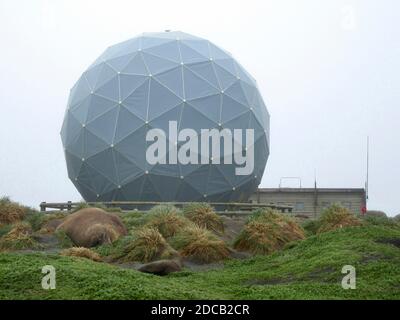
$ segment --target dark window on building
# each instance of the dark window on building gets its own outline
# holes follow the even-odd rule
[[[305,206],[304,203],[305,202],[296,202],[295,205],[295,211],[304,211]]]

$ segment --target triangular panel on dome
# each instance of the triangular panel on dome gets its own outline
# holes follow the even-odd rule
[[[66,157],[68,175],[71,180],[74,180],[79,174],[82,164],[82,159],[71,153],[67,150],[65,150],[65,159]]]
[[[200,193],[207,196],[207,182],[209,178],[210,168],[210,164],[206,165],[198,166],[199,167],[184,178],[185,182],[189,184]]]
[[[235,65],[237,72],[238,77],[242,80],[246,82],[250,85],[256,86],[254,78],[246,71],[244,69],[240,64],[235,61]]]
[[[220,90],[216,88],[212,85],[206,80],[200,77],[190,70],[190,69],[186,67],[183,69],[184,73],[184,82],[185,96],[187,100],[195,99],[215,94],[220,93]]]
[[[140,196],[144,181],[145,181],[145,176],[144,174],[125,184],[124,184],[121,189],[121,193],[123,194],[128,201],[142,200]]]
[[[101,71],[103,67],[100,63],[90,68],[86,71],[84,72],[84,76],[85,76],[90,88],[90,90],[94,90],[95,87],[98,79],[100,75]]]
[[[119,91],[119,78],[117,73],[115,76],[108,81],[104,83],[95,90],[95,94],[117,102],[120,100]]]
[[[91,103],[91,95],[88,95],[86,98],[74,106],[69,109],[69,112],[82,124],[86,123],[88,111]]]
[[[187,47],[191,49],[201,56],[204,59],[209,60],[210,56],[209,46],[208,45],[208,41],[200,39],[185,39],[180,41],[180,43]]]
[[[88,164],[99,172],[100,172],[112,182],[117,186],[119,182],[117,175],[114,157],[113,152],[111,147],[105,150],[90,157],[86,159],[86,163]]]
[[[77,120],[71,112],[72,111],[67,111],[67,112],[64,119],[61,131],[62,141],[63,139],[64,146],[71,144],[72,141],[74,141],[81,131],[78,131],[82,128],[82,124]]]
[[[148,34],[144,34],[141,38],[140,40],[141,42],[141,48],[142,50],[146,50],[153,47],[163,45],[161,44],[166,44],[171,42],[174,41],[174,40],[166,38],[156,37],[152,35]]]
[[[143,174],[143,169],[139,167],[114,148],[113,149],[113,153],[117,170],[116,170],[119,183],[121,185],[125,184],[137,178],[138,177]]]
[[[246,97],[246,99],[249,103],[250,106],[255,106],[254,104],[255,96],[257,92],[257,88],[255,86],[251,85],[248,84],[248,83],[241,80],[237,81],[239,82],[240,86]]]
[[[130,161],[139,167],[145,170],[146,164],[147,163],[146,158],[146,154],[143,147],[146,142],[146,135],[147,131],[146,124],[133,132],[122,140],[115,144],[114,148]]]
[[[162,44],[143,49],[143,51],[151,54],[158,57],[163,58],[179,63],[181,62],[180,54],[178,44],[178,42],[174,40]]]
[[[87,163],[83,163],[78,177],[78,180],[80,184],[95,192],[99,196],[112,190],[118,187],[105,176],[100,172],[92,167]]]
[[[85,128],[83,131],[84,133],[84,146],[85,156],[82,158],[87,158],[92,156],[110,147],[110,145],[106,142],[95,135]]]
[[[201,133],[201,129],[205,129],[218,128],[218,122],[216,122],[200,112],[194,107],[189,104],[185,104],[183,108],[180,125],[180,130],[187,128],[193,129],[199,134]]]
[[[252,112],[250,116],[250,122],[249,127],[254,129],[254,139],[255,141],[259,138],[263,136],[265,137],[266,136],[264,127],[262,125],[254,113]]]
[[[182,100],[169,89],[164,86],[155,79],[151,79],[150,84],[150,97],[148,115],[148,119],[151,120],[182,103]]]
[[[118,108],[114,108],[109,111],[103,114],[96,118],[91,122],[87,123],[86,128],[92,133],[110,145],[113,141],[118,113]]]
[[[184,63],[192,63],[208,61],[209,60],[208,56],[205,56],[192,48],[186,44],[185,43],[184,41],[180,41],[179,44],[180,52],[183,64]]]
[[[71,107],[75,105],[87,97],[91,93],[91,89],[85,77],[83,76],[82,75],[73,87],[70,92],[70,96],[68,104],[70,108]]]
[[[220,166],[218,165],[213,165],[211,166],[210,167],[209,178],[208,180],[206,194],[210,196],[211,195],[219,193],[224,191],[225,190],[229,190],[232,188],[230,183],[221,172],[218,167]]]
[[[234,60],[233,59],[229,57],[230,58],[218,59],[213,59],[213,62],[227,71],[233,75],[237,76],[237,72],[234,64]]]
[[[213,67],[219,81],[220,87],[224,90],[229,87],[238,80],[236,76],[233,74],[225,70],[225,69],[218,65],[214,63],[213,62]]]
[[[158,73],[164,72],[171,69],[175,68],[180,65],[179,63],[156,56],[142,51],[141,54],[149,71],[150,71],[150,74],[154,75]]]
[[[149,99],[150,79],[148,79],[136,89],[126,98],[122,102],[125,107],[130,111],[141,119],[146,120],[148,111]]]
[[[183,104],[184,103],[182,103],[169,110],[165,111],[161,114],[156,117],[149,122],[149,129],[153,128],[155,129],[159,129],[163,130],[166,134],[168,139],[169,126],[171,121],[173,121],[177,122],[177,127],[179,131],[179,129],[178,125],[179,125],[178,121],[182,112]]]
[[[105,59],[109,59],[114,58],[131,53],[135,53],[140,47],[140,38],[136,37],[136,38],[126,40],[126,41],[117,44],[111,47],[105,52]]]
[[[153,77],[163,85],[171,90],[176,95],[182,99],[184,98],[183,87],[183,71],[181,66],[175,68],[162,73],[157,74],[157,75]]]
[[[85,148],[84,150],[85,141],[84,136],[85,138],[85,133],[83,129],[81,128],[77,131],[77,135],[73,137],[75,138],[69,142],[65,147],[66,150],[77,157],[82,158],[84,158],[85,154]]]
[[[131,74],[142,75],[146,75],[146,77],[149,73],[149,71],[146,66],[141,54],[137,52],[134,56],[128,63],[121,71],[121,73]]]
[[[102,67],[93,90],[94,91],[101,87],[102,86],[117,75],[117,73],[112,67],[105,63],[102,63],[101,66]]]
[[[192,201],[203,201],[204,199],[204,194],[203,194],[194,188],[188,183],[184,180],[182,180],[176,195],[176,201],[188,201],[189,198],[191,202]]]
[[[226,59],[231,58],[230,54],[227,52],[221,49],[212,43],[210,41],[209,44],[210,54],[213,59]]]
[[[90,189],[88,187],[77,180],[72,180],[73,183],[79,192],[85,200],[89,202],[93,202],[97,201],[97,195],[95,191]]]
[[[230,97],[226,95],[223,95],[222,100],[221,120],[222,124],[224,124],[231,120],[236,118],[241,115],[250,111],[250,109],[246,106],[238,102]],[[248,120],[247,123],[241,123],[242,127],[243,125],[247,126],[248,124]]]
[[[243,89],[239,81],[237,81],[234,83],[229,87],[224,90],[225,94],[237,101],[243,105],[248,106],[246,107],[251,107],[251,100],[248,100],[246,94]]]
[[[144,181],[142,187],[142,189],[140,194],[140,198],[144,201],[162,201],[163,199],[162,194],[158,193],[153,183],[150,178],[150,175],[145,175]]]
[[[182,180],[178,177],[159,175],[161,174],[152,174],[148,174],[148,178],[151,182],[156,194],[160,195],[161,201],[174,201],[178,192]]]
[[[119,75],[120,87],[120,97],[122,101],[125,99],[144,83],[148,78],[148,77],[143,75],[127,74],[121,74]]]
[[[117,106],[117,102],[108,99],[97,95],[96,94],[92,94],[90,98],[90,105],[88,109],[87,120],[87,122],[89,122],[101,115],[109,111]]]
[[[200,98],[187,101],[187,104],[193,106],[196,110],[200,112],[205,116],[212,120],[213,122],[218,123],[220,122],[222,99],[222,98],[221,94],[215,94],[217,95],[212,95]]]
[[[118,117],[116,126],[115,131],[114,144],[117,143],[130,134],[145,124],[143,120],[134,114],[128,109],[124,105],[120,105]]]
[[[187,64],[186,67],[188,68],[193,72],[198,75],[202,78],[207,81],[213,86],[217,88],[218,90],[222,90],[222,88],[220,88],[219,82],[216,75],[211,61],[204,61],[206,62],[202,62]]]
[[[134,57],[136,53],[132,52],[131,53],[125,54],[118,57],[107,60],[105,63],[112,67],[115,71],[120,72],[121,72]]]

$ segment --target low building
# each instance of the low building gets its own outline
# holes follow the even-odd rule
[[[250,197],[250,202],[255,203],[272,203],[278,205],[289,205],[293,207],[293,215],[306,215],[310,217],[318,217],[323,210],[333,204],[338,204],[349,209],[355,214],[360,214],[362,209],[366,207],[366,194],[365,189],[361,188],[259,188],[257,192]]]

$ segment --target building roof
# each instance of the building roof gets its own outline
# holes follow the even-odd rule
[[[362,188],[260,188],[259,187],[258,192],[263,193],[277,193],[281,192],[286,193],[312,193],[316,192],[321,193],[360,193],[364,194],[366,189]]]

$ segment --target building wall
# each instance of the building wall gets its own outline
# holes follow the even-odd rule
[[[307,215],[311,217],[318,217],[323,210],[333,204],[337,203],[351,210],[355,214],[360,214],[362,206],[365,206],[365,189],[339,189],[290,188],[273,189],[265,188],[259,190],[249,198],[252,203],[273,203],[279,205],[288,205],[293,206],[293,214],[300,214]]]

